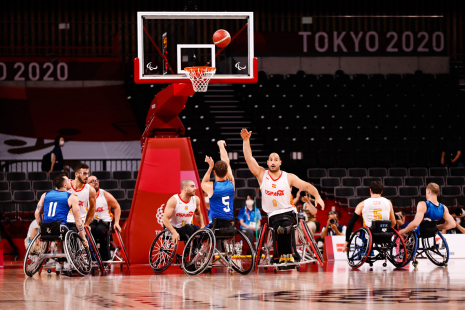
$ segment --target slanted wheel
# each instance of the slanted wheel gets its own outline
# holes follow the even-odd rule
[[[76,270],[79,274],[83,275],[87,275],[91,272],[92,268],[92,258],[91,253],[89,247],[85,247],[81,236],[75,232],[70,230],[66,233],[64,243],[64,248],[68,261],[72,268]],[[72,271],[70,271],[70,272],[72,276]]]
[[[407,249],[405,243],[403,239],[398,233],[398,232],[394,230],[394,233],[391,242],[390,248],[387,252],[387,258],[394,266],[398,268],[404,266],[407,262],[407,257],[408,259],[407,252],[408,254]]]
[[[448,263],[449,257],[449,250],[447,242],[440,232],[437,232],[436,237],[426,238],[422,238],[422,241],[425,252],[429,260],[438,266],[444,266]]]
[[[199,230],[192,235],[186,243],[185,246],[182,257],[182,268],[184,272],[188,275],[195,276],[204,272],[206,268],[208,268],[213,258],[214,253],[216,245],[216,240],[213,233],[209,228]]]
[[[128,269],[130,268],[130,264],[129,257],[124,244],[122,240],[122,238],[120,232],[115,227],[115,231],[116,239],[117,239],[121,249],[121,251],[123,258],[125,261],[128,268]]]
[[[101,256],[96,244],[95,240],[88,227],[85,227],[85,231],[87,236],[87,239],[93,260],[96,262],[102,274],[104,273],[104,269]],[[91,273],[94,274],[94,272]]]
[[[38,232],[29,245],[24,258],[23,265],[23,270],[27,276],[31,277],[40,270],[45,262],[45,260],[42,256],[48,252],[49,248],[49,241],[38,241],[38,244],[36,244],[36,240],[40,240],[40,235]]]
[[[304,234],[310,245],[310,246],[314,253],[321,266],[323,266],[324,261],[322,253],[320,252],[316,242],[313,236],[313,235],[305,222],[301,219],[300,220],[300,225]]]
[[[410,232],[406,234],[405,238],[403,238],[406,247],[407,253],[407,257],[405,263],[398,267],[403,267],[407,265],[411,262],[417,251],[418,247],[418,238],[415,232],[414,231],[410,231]]]
[[[177,249],[177,244],[172,243],[172,236],[170,230],[165,229],[157,235],[152,243],[149,253],[149,262],[152,269],[156,272],[162,272],[166,270],[172,263],[176,255]]]
[[[250,273],[254,267],[256,258],[252,243],[251,242],[242,231],[236,229],[235,235],[233,239],[233,248],[234,252],[231,257],[232,261],[232,266],[233,270],[243,275]]]
[[[272,232],[269,228],[267,223],[264,223],[259,239],[259,242],[257,248],[255,267],[255,272],[257,272],[259,267],[265,265],[272,265],[273,247],[273,239]]]
[[[362,227],[353,233],[349,241],[349,249],[347,253],[347,260],[349,265],[354,268],[358,268],[366,262],[371,252],[372,244],[372,238],[370,230],[366,227]],[[369,264],[372,266],[372,263]]]

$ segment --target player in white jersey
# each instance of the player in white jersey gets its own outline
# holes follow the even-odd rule
[[[260,166],[253,157],[250,143],[250,139],[252,132],[248,132],[246,129],[242,129],[241,134],[243,141],[243,152],[249,169],[255,176],[259,183],[262,194],[262,207],[269,217],[269,226],[273,228],[279,235],[284,234],[290,234],[290,227],[296,223],[296,216],[297,212],[293,202],[291,191],[293,187],[306,191],[315,197],[315,208],[319,204],[324,209],[324,203],[320,195],[315,187],[309,183],[302,180],[294,174],[284,172],[280,168],[282,163],[280,157],[277,153],[270,153],[267,163],[268,170]],[[299,259],[297,252],[292,250],[291,234],[287,237],[281,236],[277,238],[277,248],[275,260],[279,259],[279,256],[292,254]]]
[[[93,219],[95,211],[96,203],[96,193],[94,188],[87,184],[87,180],[90,174],[88,165],[84,163],[79,163],[75,168],[75,179],[70,181],[71,188],[67,191],[77,197],[79,202],[80,214],[85,226],[89,227],[90,223]],[[68,215],[68,225],[71,229],[76,230],[75,222],[71,209]]]
[[[195,195],[196,187],[194,182],[190,180],[184,180],[181,184],[181,192],[172,196],[168,201],[163,214],[163,224],[171,233],[173,242],[176,243],[180,240],[183,241],[187,241],[186,237],[188,238],[200,228],[199,226],[193,224],[193,220],[194,214],[197,221],[202,228],[205,227],[202,214],[200,208],[200,198]]]
[[[109,240],[107,240],[107,232],[109,228],[109,224],[115,218],[114,228],[121,232],[121,228],[119,224],[121,213],[121,207],[113,195],[99,187],[99,181],[96,176],[93,175],[88,177],[87,183],[94,188],[97,194],[96,197],[96,209],[93,220],[90,225],[91,229],[91,232],[95,239],[97,247],[99,250],[103,261],[106,261],[110,259],[110,249],[108,248]],[[114,214],[113,216],[112,209],[114,209]]]
[[[370,193],[371,197],[359,203],[347,226],[346,233],[346,242],[343,251],[348,252],[349,241],[353,230],[354,225],[361,215],[363,219],[363,225],[366,227],[371,227],[373,221],[391,221],[392,228],[395,228],[396,222],[393,207],[391,201],[381,196],[383,191],[383,184],[379,181],[372,181],[370,185]]]

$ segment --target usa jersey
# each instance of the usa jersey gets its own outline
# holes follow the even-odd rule
[[[62,225],[67,225],[67,220],[68,214],[71,209],[69,205],[68,200],[71,195],[72,194],[65,191],[53,190],[45,194],[44,203],[44,209],[43,222],[48,223],[56,221],[60,221]]]
[[[229,180],[213,182],[213,187],[214,191],[212,196],[209,199],[210,205],[211,217],[226,220],[230,220],[234,219],[233,206],[234,208],[234,196],[235,192],[233,183]]]

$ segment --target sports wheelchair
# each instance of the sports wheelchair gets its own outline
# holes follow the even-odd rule
[[[192,235],[186,243],[182,256],[182,268],[185,274],[193,276],[198,275],[208,269],[211,271],[211,267],[226,267],[231,276],[235,271],[243,275],[248,274],[254,268],[256,255],[253,246],[251,242],[242,231],[235,228],[233,219],[230,221],[213,218],[212,223],[212,228],[204,228],[199,230]]]
[[[418,261],[417,258],[424,253],[431,262],[438,266],[448,266],[449,254],[449,248],[446,240],[442,234],[437,230],[437,221],[426,221],[424,220],[417,229],[411,231],[406,235],[405,240],[407,251],[407,258],[403,266],[405,266],[411,262],[415,269],[418,265]],[[420,247],[420,238],[421,242],[422,247]]]
[[[258,268],[261,267],[267,270],[267,268],[273,268],[275,275],[279,269],[280,270],[296,269],[300,272],[300,265],[317,262],[323,267],[324,260],[311,231],[302,218],[297,218],[296,224],[291,227],[292,240],[295,241],[293,248],[294,253],[296,252],[300,256],[300,260],[296,259],[292,262],[287,261],[283,263],[273,263],[274,250],[274,246],[276,234],[275,230],[268,223],[264,223],[259,239],[257,250],[257,256],[255,270],[258,274]]]
[[[110,269],[110,264],[120,264],[122,271],[125,263],[129,270],[130,264],[127,252],[121,238],[120,232],[116,229],[112,227],[112,222],[107,222],[108,228],[106,231],[107,236],[106,237],[108,242],[107,247],[109,260],[103,261],[99,250],[90,230],[87,226],[85,228],[87,236],[91,250],[93,260],[92,269],[93,275],[98,268],[102,273],[106,270]]]
[[[75,269],[80,275],[87,275],[91,272],[92,266],[90,249],[84,246],[81,236],[77,233],[71,230],[66,226],[60,224],[60,222],[53,222],[51,223],[41,223],[40,230],[33,239],[29,245],[24,258],[23,269],[26,275],[31,277],[38,272],[41,274],[43,267],[47,260],[53,258],[66,258],[71,268],[67,272],[70,277]],[[52,242],[59,242],[64,240],[63,245],[64,253],[52,253],[51,246]]]
[[[149,253],[149,263],[152,269],[156,272],[162,272],[171,266],[182,266],[182,256],[177,253],[179,242],[187,242],[189,238],[188,235],[180,235],[180,240],[176,245],[172,241],[172,235],[170,231],[166,228],[157,235],[152,243]]]
[[[407,259],[407,249],[404,241],[397,231],[391,228],[391,221],[372,221],[372,228],[363,227],[359,229],[350,237],[349,244],[349,250],[347,253],[347,260],[349,265],[354,268],[357,268],[361,266],[367,261],[371,268],[374,262],[384,260],[383,267],[387,266],[386,260],[388,260],[396,267],[402,267],[405,263]]]

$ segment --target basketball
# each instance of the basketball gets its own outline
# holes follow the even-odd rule
[[[216,46],[221,47],[226,47],[231,42],[231,38],[229,32],[225,30],[221,29],[215,32],[213,36],[213,41]]]

